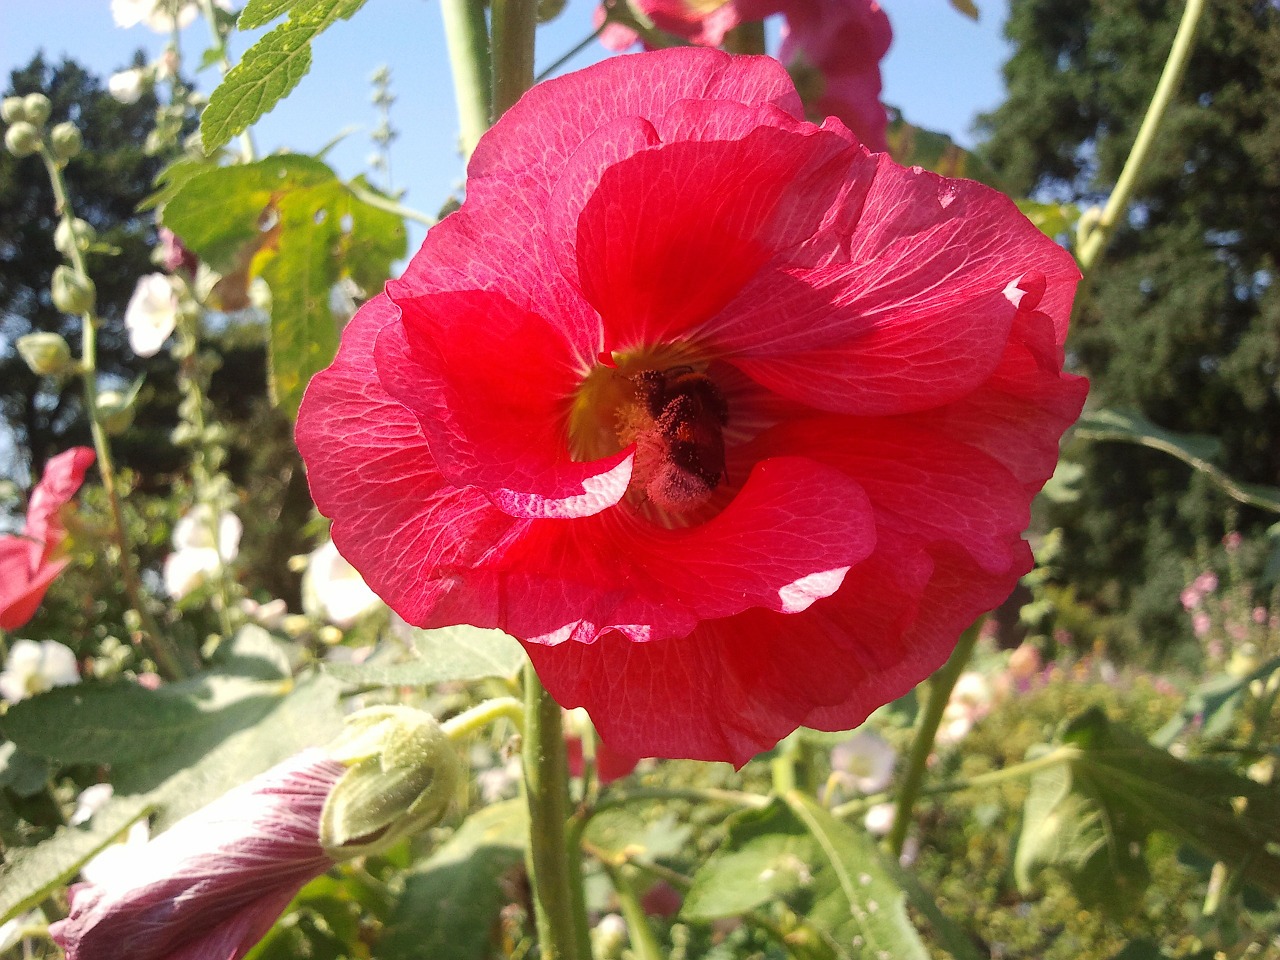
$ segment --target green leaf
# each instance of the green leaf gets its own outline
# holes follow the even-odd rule
[[[427,686],[445,682],[465,682],[489,678],[514,678],[528,659],[518,641],[500,631],[466,626],[455,626],[440,629],[412,631],[413,649],[409,659],[399,662],[373,662],[362,664],[325,664],[324,669],[333,676],[344,681],[363,685],[408,686]]]
[[[1280,668],[1280,657],[1275,657],[1240,677],[1225,675],[1213,678],[1195,687],[1177,712],[1152,738],[1153,745],[1167,749],[1187,726],[1196,721],[1201,723],[1201,735],[1211,738],[1226,733],[1249,685],[1257,680],[1264,680]]]
[[[93,818],[88,828],[63,828],[33,849],[6,852],[7,860],[0,868],[0,916],[10,917],[67,880],[83,862],[144,813],[155,812],[154,829],[161,830],[231,789],[307,747],[322,744],[335,736],[341,726],[336,684],[324,676],[267,683],[242,677],[206,675],[150,691],[131,683],[89,684],[57,688],[13,706],[0,723],[0,733],[32,753],[64,761],[112,765],[113,801]]]
[[[979,20],[979,11],[973,0],[950,0],[951,5],[959,12],[975,21]]]
[[[1165,452],[1183,461],[1206,476],[1229,496],[1243,503],[1280,514],[1280,488],[1238,481],[1230,477],[1211,461],[1218,457],[1221,447],[1220,442],[1211,436],[1178,433],[1161,428],[1137,413],[1103,409],[1087,413],[1080,418],[1075,429],[1076,434],[1086,439],[1129,442]]]
[[[972,179],[1000,189],[1000,185],[994,171],[975,154],[960,146],[947,134],[928,130],[909,123],[899,115],[887,126],[886,137],[890,154],[895,161],[905,166],[918,166],[944,176]]]
[[[94,815],[86,825],[61,827],[47,840],[31,848],[11,848],[5,851],[5,861],[0,866],[0,924],[38,904],[55,889],[66,884],[84,863],[125,832],[134,822],[148,814],[154,807],[154,801],[146,797],[114,798]]]
[[[1243,877],[1272,894],[1280,892],[1280,790],[1253,782],[1227,769],[1181,760],[1121,728],[1114,727],[1099,710],[1091,710],[1072,721],[1063,732],[1063,763],[1035,774],[1024,812],[1024,825],[1015,860],[1015,871],[1020,889],[1029,890],[1039,870],[1051,865],[1063,870],[1084,896],[1133,895],[1127,885],[1140,880],[1141,844],[1152,830],[1164,831],[1211,858],[1238,869]]]
[[[839,821],[809,798],[795,792],[761,810],[741,813],[732,818],[726,843],[696,873],[680,914],[690,920],[710,920],[749,912],[781,896],[823,936],[827,954],[843,958],[873,958],[891,956],[898,960],[924,960],[929,955],[906,913],[906,893],[885,865],[873,840],[867,834]]]
[[[408,873],[403,894],[393,910],[376,954],[380,960],[416,960],[425,956],[438,960],[480,960],[491,955],[493,934],[502,907],[512,898],[501,886],[502,876],[519,868],[523,861],[527,821],[522,801],[512,800],[487,807],[470,816],[453,836],[425,862]]]
[[[295,5],[301,6],[300,0],[249,0],[240,13],[237,22],[237,28],[242,31],[252,30],[265,25],[281,17]]]
[[[1035,201],[1028,199],[1015,201],[1019,209],[1042,233],[1053,239],[1072,232],[1081,214],[1080,208],[1076,204]]]
[[[387,278],[392,262],[406,254],[407,237],[402,218],[361,201],[322,161],[299,155],[281,155],[250,164],[209,169],[186,180],[164,208],[164,222],[195,252],[224,274],[222,297],[238,303],[251,277],[261,276],[272,289],[270,352],[272,398],[293,416],[309,378],[332,361],[340,335],[329,305],[331,288],[345,274],[366,290],[378,289]]]
[[[239,63],[232,68],[213,92],[201,119],[201,134],[205,152],[212,152],[246,129],[272,108],[298,84],[311,67],[311,42],[338,19],[348,19],[363,6],[365,0],[296,0],[288,5],[289,19],[269,32],[248,49]],[[260,25],[278,17],[285,7],[281,0],[265,0],[248,6],[240,21],[245,27]]]
[[[46,758],[33,755],[20,749],[12,742],[0,743],[0,787],[6,787],[19,797],[29,797],[44,790],[49,782],[50,764]]]
[[[691,828],[686,824],[681,824],[674,813],[654,804],[639,809],[634,805],[604,809],[590,819],[584,836],[591,846],[605,855],[620,858],[641,857],[648,860],[659,860],[679,854],[690,840]]]

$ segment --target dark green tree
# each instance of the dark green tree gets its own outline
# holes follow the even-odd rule
[[[42,92],[53,102],[50,124],[72,119],[83,133],[84,149],[65,169],[75,213],[96,228],[101,242],[119,250],[115,255],[90,254],[89,266],[98,290],[98,309],[103,321],[98,338],[99,368],[105,377],[128,381],[143,367],[129,348],[121,318],[138,276],[153,270],[149,252],[156,239],[153,216],[137,213],[137,206],[150,192],[161,161],[145,155],[143,147],[152,124],[157,102],[149,92],[132,104],[120,104],[107,93],[99,79],[71,60],[52,66],[38,53],[28,65],[12,73],[6,96]],[[48,288],[53,270],[62,260],[52,241],[57,220],[51,187],[39,157],[16,158],[0,150],[0,418],[16,453],[8,475],[38,474],[47,458],[71,445],[88,442],[88,429],[82,413],[79,382],[73,378],[61,384],[32,374],[16,352],[16,339],[34,330],[62,333],[77,351],[80,337],[80,319],[61,314],[52,304]]]
[[[1274,484],[1280,479],[1280,291],[1276,291],[1280,208],[1280,11],[1264,0],[1209,0],[1186,76],[1142,175],[1126,222],[1118,229],[1103,260],[1082,287],[1068,351],[1093,381],[1092,404],[1136,410],[1168,429],[1213,435],[1222,441],[1222,466],[1239,479]],[[1009,99],[984,119],[984,155],[1016,193],[1088,204],[1104,201],[1123,166],[1160,73],[1184,4],[1170,0],[1013,0],[1006,32],[1016,51],[1004,68]],[[1088,468],[1080,502],[1055,518],[1067,530],[1067,566],[1086,594],[1126,611],[1131,635],[1161,649],[1186,631],[1176,596],[1195,548],[1219,538],[1228,522],[1257,529],[1265,519],[1245,511],[1231,521],[1229,502],[1183,466],[1151,451],[1113,443],[1074,451]]]

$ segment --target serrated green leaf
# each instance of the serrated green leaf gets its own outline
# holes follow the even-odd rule
[[[346,273],[365,289],[376,289],[386,280],[392,262],[406,253],[407,235],[401,218],[359,200],[321,161],[305,156],[283,155],[244,165],[210,169],[187,180],[164,208],[164,222],[193,250],[228,278],[235,275],[243,288],[253,276],[262,276],[272,291],[270,354],[272,396],[292,417],[309,378],[332,361],[338,342],[338,330],[329,305],[331,288]]]
[[[366,0],[298,0],[289,5],[290,18],[259,39],[227,74],[213,92],[201,118],[201,134],[205,152],[212,152],[246,129],[272,108],[298,84],[311,67],[311,42],[338,19],[350,19]],[[247,24],[264,24],[282,13],[279,1],[253,5],[252,14],[243,21]]]
[[[1029,889],[1038,871],[1049,865],[1063,869],[1082,894],[1106,897],[1128,892],[1125,883],[1141,880],[1135,849],[1153,829],[1166,832],[1208,856],[1238,869],[1242,876],[1274,895],[1280,888],[1280,790],[1253,782],[1227,769],[1183,761],[1109,722],[1101,712],[1093,709],[1072,721],[1063,733],[1063,763],[1035,774],[1024,813],[1024,826],[1014,865],[1020,888]]]
[[[301,5],[300,0],[249,0],[241,11],[237,20],[237,29],[244,31],[251,30],[265,25],[281,17],[292,7],[296,5]]]
[[[187,182],[199,174],[214,168],[213,160],[183,156],[164,167],[156,177],[154,192],[144,199],[138,208],[140,212],[163,207],[168,201],[172,199]]]
[[[53,891],[70,880],[84,863],[121,835],[131,825],[154,809],[155,801],[146,797],[114,798],[94,815],[86,825],[60,827],[51,838],[33,847],[5,850],[5,862],[0,865],[0,924],[39,903]]]
[[[466,682],[490,678],[513,678],[527,662],[527,657],[517,640],[499,631],[466,626],[455,626],[432,630],[414,630],[412,658],[399,662],[374,662],[362,664],[325,664],[324,669],[338,679],[363,685],[408,686],[427,686],[445,682]]]
[[[658,860],[678,854],[684,848],[692,829],[686,824],[681,824],[671,811],[652,805],[646,809],[626,806],[603,810],[590,819],[584,836],[593,848],[608,856],[638,856],[650,860]]]
[[[741,915],[775,898],[788,896],[812,881],[810,862],[814,854],[812,840],[804,828],[779,800],[760,810],[743,811],[730,818],[728,836],[719,849],[694,874],[692,884],[685,896],[680,915],[685,919],[706,921]]]
[[[1217,439],[1206,435],[1183,434],[1161,428],[1137,413],[1112,410],[1098,410],[1083,414],[1074,430],[1079,437],[1094,440],[1131,442],[1167,453],[1181,460],[1205,475],[1229,496],[1243,503],[1280,514],[1280,487],[1242,482],[1233,479],[1211,461],[1218,456],[1221,445]]]
[[[394,908],[377,951],[378,960],[416,960],[426,956],[438,960],[481,960],[491,955],[492,939],[499,912],[510,896],[501,887],[501,877],[523,863],[527,818],[522,801],[514,800],[489,806],[472,815],[440,849],[408,874],[402,896]]]

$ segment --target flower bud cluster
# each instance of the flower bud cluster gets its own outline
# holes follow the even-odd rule
[[[5,146],[14,157],[22,158],[39,152],[44,141],[45,128],[52,111],[52,103],[44,93],[33,93],[25,96],[6,97],[0,105],[0,116],[8,125],[5,135]],[[64,163],[79,154],[83,146],[82,136],[75,124],[66,121],[55,124],[49,134],[49,147],[55,159],[60,163]]]

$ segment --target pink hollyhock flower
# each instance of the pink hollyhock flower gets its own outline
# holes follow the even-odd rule
[[[94,460],[94,451],[85,447],[74,447],[47,461],[42,478],[33,491],[29,501],[25,524],[21,534],[0,536],[0,629],[13,630],[25,625],[34,615],[48,588],[70,561],[59,552],[67,533],[58,515],[61,508],[71,500],[82,485],[85,473]]]
[[[973,182],[946,179],[869,153],[838,120],[808,124],[791,80],[775,60],[683,48],[618,58],[535,87],[483,137],[470,163],[466,203],[432,230],[403,277],[364,305],[346,329],[335,363],[311,381],[296,427],[313,494],[340,550],[401,617],[424,628],[460,623],[502,629],[522,641],[549,692],[565,707],[586,707],[604,741],[620,754],[745,761],[800,726],[845,730],[937,669],[973,618],[1002,602],[1032,561],[1023,538],[1031,498],[1054,470],[1060,435],[1082,406],[1086,382],[1062,373],[1063,341],[1078,273],[1071,257],[1036,230],[1004,196]]]
[[[294,757],[214,802],[138,848],[130,858],[117,860],[111,873],[70,888],[70,916],[50,926],[50,934],[73,960],[238,960],[263,936],[303,885],[329,868],[334,862],[321,846],[319,828],[324,801],[348,767],[312,749]]]
[[[697,2],[693,0],[633,0],[633,5],[663,31],[698,45],[719,46],[729,31],[741,23],[759,21],[779,12],[786,18],[779,58],[797,79],[810,114],[819,120],[828,115],[837,117],[873,151],[886,151],[887,112],[880,100],[882,86],[880,66],[893,38],[889,19],[876,0],[737,0]],[[641,40],[633,29],[613,22],[602,31],[601,42],[611,50],[628,49]],[[597,26],[605,21],[603,6],[596,13]]]

